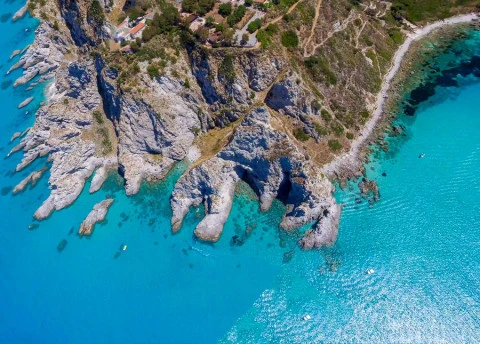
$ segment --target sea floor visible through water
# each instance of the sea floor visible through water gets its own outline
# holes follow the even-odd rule
[[[174,184],[186,166],[180,163],[161,184],[144,184],[138,196],[126,197],[120,178],[113,174],[102,190],[92,195],[88,193],[88,182],[83,193],[73,205],[38,223],[33,221],[32,214],[48,195],[48,171],[33,188],[13,196],[11,189],[29,173],[49,164],[42,158],[21,173],[11,174],[22,155],[17,152],[0,164],[0,206],[3,213],[0,234],[0,337],[6,343],[211,343],[216,341],[245,343],[368,342],[473,342],[480,337],[480,208],[477,198],[480,190],[480,136],[480,113],[477,107],[480,83],[473,79],[459,87],[439,89],[435,98],[417,111],[414,118],[402,118],[407,125],[407,137],[392,139],[390,154],[380,154],[367,168],[369,177],[378,181],[382,199],[372,206],[365,202],[357,205],[355,190],[338,191],[337,200],[344,204],[338,242],[331,247],[303,253],[296,245],[299,232],[289,234],[277,229],[285,208],[277,201],[268,213],[260,213],[254,195],[240,187],[224,232],[218,244],[210,245],[195,240],[193,230],[202,215],[201,210],[192,210],[179,234],[171,234],[169,196]],[[3,119],[0,153],[6,155],[15,143],[9,143],[11,135],[33,124],[35,111],[42,100],[42,87],[28,92],[24,87],[12,88],[12,82],[20,73],[2,76],[19,57],[9,60],[10,53],[32,42],[37,20],[27,17],[14,23],[9,19],[23,3],[17,0],[1,3],[0,16],[3,48],[0,52],[1,99]],[[81,238],[76,235],[81,222],[95,204],[108,196],[115,199],[104,224],[97,225],[91,238]],[[36,101],[19,111],[17,105],[33,93]],[[68,243],[61,252],[56,248],[63,239]],[[302,319],[306,313],[312,317],[307,322]],[[367,269],[374,269],[375,273],[366,275]]]

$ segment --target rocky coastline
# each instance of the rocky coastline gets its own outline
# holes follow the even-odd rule
[[[171,76],[178,72],[168,67],[162,75],[149,76],[147,63],[138,63],[134,89],[122,87],[122,73],[111,66],[95,48],[99,32],[108,39],[108,29],[88,27],[82,8],[73,8],[71,2],[60,2],[61,22],[60,29],[43,20],[36,31],[35,42],[22,51],[15,51],[12,56],[24,53],[10,70],[23,69],[23,75],[15,81],[14,86],[24,85],[31,88],[46,80],[53,79],[48,88],[48,99],[37,112],[34,126],[24,133],[16,133],[12,139],[22,138],[7,156],[22,151],[23,157],[15,171],[21,171],[39,157],[47,157],[51,164],[49,181],[50,194],[33,216],[41,220],[73,203],[81,193],[88,179],[93,176],[89,189],[92,194],[101,188],[111,170],[116,170],[124,180],[126,195],[133,195],[139,191],[141,183],[161,180],[176,163],[185,159],[197,160],[177,182],[171,198],[172,231],[178,231],[191,206],[204,206],[205,216],[195,230],[195,235],[202,240],[216,242],[219,238],[231,210],[236,182],[245,181],[259,196],[261,210],[268,211],[274,199],[280,199],[288,208],[280,226],[286,231],[312,224],[299,243],[302,248],[309,249],[330,245],[336,239],[341,211],[332,194],[334,190],[331,180],[339,179],[344,175],[361,175],[359,153],[383,112],[384,98],[411,42],[422,35],[411,36],[409,43],[402,46],[377,98],[376,112],[358,138],[352,143],[350,152],[337,158],[331,163],[320,168],[312,161],[299,141],[280,129],[291,123],[300,123],[304,133],[318,142],[322,139],[312,118],[321,114],[314,98],[298,72],[288,70],[288,62],[280,56],[268,56],[252,52],[227,62],[213,53],[207,57],[202,50],[188,48],[187,53],[176,57],[176,66],[183,71],[182,78]],[[104,219],[113,200],[107,200],[95,206],[78,233],[89,235],[97,221]],[[199,148],[200,136],[215,128],[225,130],[227,141],[224,146]],[[29,175],[15,189],[17,193],[41,176],[43,169]],[[222,69],[236,70],[233,77]],[[422,34],[426,34],[432,30],[423,29]]]

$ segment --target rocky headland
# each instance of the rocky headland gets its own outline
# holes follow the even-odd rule
[[[218,241],[231,210],[236,182],[245,181],[258,194],[261,210],[267,211],[276,198],[287,206],[280,226],[286,231],[312,224],[298,244],[307,250],[331,244],[336,239],[341,209],[334,199],[332,182],[346,170],[359,177],[359,152],[382,113],[384,99],[390,83],[411,41],[441,25],[436,23],[412,34],[406,33],[409,29],[386,17],[391,5],[375,0],[370,6],[326,3],[312,22],[299,24],[296,28],[303,49],[290,49],[273,29],[269,39],[284,44],[274,48],[206,47],[198,42],[169,3],[162,1],[153,7],[161,23],[175,27],[175,33],[159,31],[149,40],[131,40],[131,54],[123,54],[113,48],[118,18],[114,14],[135,6],[136,1],[118,4],[110,1],[60,0],[39,8],[36,1],[30,1],[28,9],[41,19],[33,44],[11,55],[22,55],[9,71],[22,68],[23,74],[13,85],[32,88],[48,80],[47,99],[37,112],[34,126],[23,133],[16,133],[11,140],[21,139],[8,156],[22,150],[23,157],[15,171],[21,171],[39,157],[47,156],[50,163],[50,194],[33,216],[41,220],[73,203],[91,176],[90,193],[98,191],[112,170],[117,171],[124,180],[126,194],[132,195],[138,192],[143,181],[160,181],[177,162],[187,159],[194,163],[177,182],[171,198],[173,231],[178,231],[191,206],[203,206],[206,214],[195,230],[195,235],[205,241]],[[95,223],[104,219],[113,200],[108,199],[96,205],[78,232],[89,236]],[[43,169],[32,173],[14,189],[17,193],[41,176]],[[285,30],[294,25],[271,18],[271,23]],[[392,30],[401,37],[403,32],[409,35],[402,45],[392,37]],[[365,181],[365,192],[377,195],[374,185]],[[451,24],[471,20],[474,15],[449,20]]]

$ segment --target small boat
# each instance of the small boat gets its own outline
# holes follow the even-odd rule
[[[421,153],[419,156],[419,158],[424,158],[425,157],[425,153]]]
[[[373,269],[368,269],[366,272],[366,274],[370,275],[374,273],[376,271]]]
[[[311,319],[311,316],[307,314],[308,315],[304,315],[303,318],[303,320],[307,321]]]
[[[127,245],[123,245],[122,247],[122,251],[126,251],[127,247]]]

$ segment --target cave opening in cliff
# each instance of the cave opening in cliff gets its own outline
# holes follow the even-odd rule
[[[258,175],[256,178],[248,171],[242,168],[238,168],[236,172],[242,181],[249,185],[250,188],[254,191],[258,198],[259,196],[260,198],[260,191],[257,184],[258,179]]]
[[[292,188],[292,183],[290,179],[290,173],[288,172],[284,172],[283,174],[283,178],[279,186],[277,197],[282,203],[287,204],[289,203],[289,198]]]

